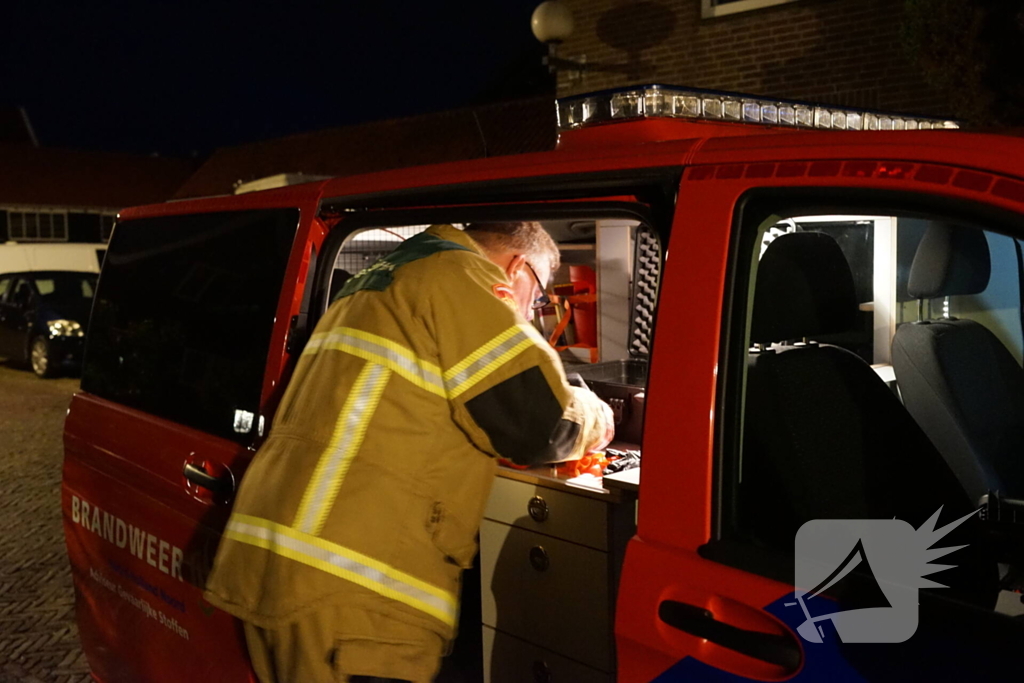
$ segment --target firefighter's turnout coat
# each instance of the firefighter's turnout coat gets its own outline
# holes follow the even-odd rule
[[[280,628],[309,610],[340,605],[383,615],[423,627],[448,640],[454,636],[460,572],[471,564],[477,548],[476,536],[500,456],[524,465],[582,456],[584,448],[601,439],[603,407],[591,392],[568,385],[559,358],[514,306],[504,271],[487,259],[469,236],[450,226],[433,226],[348,281],[317,326],[300,359],[276,415],[272,430],[244,477],[209,580],[207,596],[211,603],[260,628]]]

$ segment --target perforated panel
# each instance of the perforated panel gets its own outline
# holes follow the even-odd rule
[[[663,262],[663,256],[660,238],[654,230],[642,225],[636,234],[631,313],[629,353],[635,357],[649,357],[653,325],[654,309],[656,304]]]

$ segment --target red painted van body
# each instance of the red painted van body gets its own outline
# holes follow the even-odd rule
[[[90,393],[87,382],[71,403],[66,423],[62,496],[67,547],[73,570],[80,638],[97,681],[253,681],[239,624],[202,600],[202,586],[231,502],[182,476],[190,464],[221,480],[239,481],[267,429],[298,353],[287,348],[294,320],[316,314],[302,309],[312,264],[332,232],[344,229],[355,216],[450,206],[566,205],[576,202],[650,204],[648,188],[672,186],[662,195],[662,219],[669,234],[649,376],[637,529],[624,558],[616,609],[617,680],[626,683],[678,680],[782,680],[810,675],[807,642],[801,645],[804,661],[794,669],[764,661],[671,627],[659,618],[659,605],[669,599],[697,606],[733,628],[796,638],[791,627],[765,609],[793,590],[792,584],[703,552],[719,536],[717,466],[721,436],[721,373],[737,221],[747,196],[778,191],[881,192],[914,205],[955,202],[978,214],[1024,215],[1024,140],[958,131],[852,132],[798,131],[725,124],[643,121],[607,124],[566,134],[557,151],[383,172],[237,196],[206,198],[128,209],[120,214],[118,226],[145,219],[239,211],[296,210],[298,216],[284,267],[255,415],[265,417],[264,429],[244,444]],[[116,228],[107,260],[118,258]],[[830,671],[838,679],[847,666],[838,662]]]

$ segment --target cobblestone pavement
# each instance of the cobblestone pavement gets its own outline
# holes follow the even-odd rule
[[[84,683],[91,680],[86,662],[80,648],[74,618],[73,589],[61,525],[60,494],[63,422],[71,395],[79,387],[76,379],[39,380],[30,372],[0,364],[0,513],[4,522],[0,532],[0,683],[17,682]]]

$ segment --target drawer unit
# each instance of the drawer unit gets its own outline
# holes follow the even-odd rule
[[[485,518],[564,539],[604,551],[608,551],[608,503],[584,496],[535,485],[498,476],[495,480],[484,514]]]
[[[586,666],[502,632],[498,632],[487,626],[483,626],[484,662],[484,683],[614,683],[614,676]]]
[[[484,624],[603,671],[611,671],[613,663],[611,629],[611,593],[609,583],[609,555],[585,546],[484,519],[480,532],[482,619]]]

